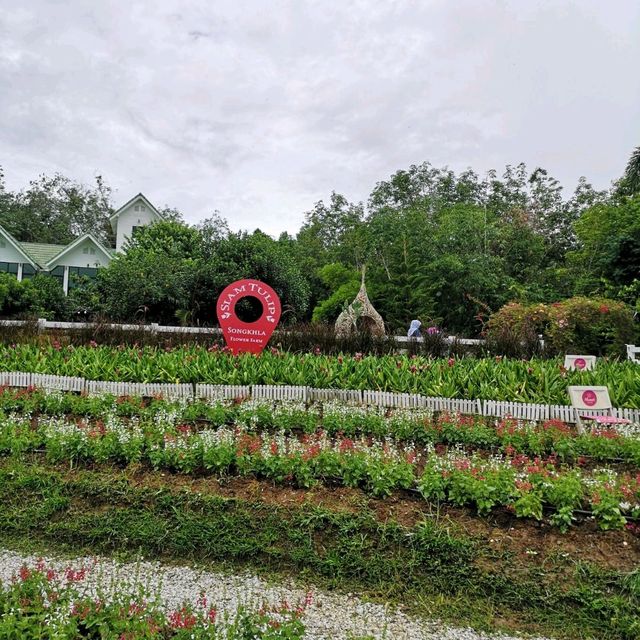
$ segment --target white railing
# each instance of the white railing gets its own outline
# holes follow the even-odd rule
[[[552,405],[499,401],[431,397],[414,394],[367,390],[322,389],[300,386],[276,385],[239,385],[187,384],[92,381],[77,377],[57,376],[45,374],[18,372],[0,372],[0,386],[25,388],[31,386],[48,390],[84,392],[91,394],[104,394],[154,397],[159,396],[175,399],[224,399],[249,398],[278,401],[324,402],[335,401],[363,405],[396,408],[424,408],[436,411],[445,411],[494,417],[510,417],[526,420],[541,421],[551,419],[558,419],[568,423],[576,423],[575,413],[571,405]],[[611,410],[613,416],[630,420],[635,423],[640,423],[640,410],[627,408],[615,409]]]
[[[628,359],[636,363],[640,363],[640,358],[637,357],[640,352],[640,347],[633,345],[627,344],[626,346]]]
[[[166,326],[155,323],[145,324],[121,324],[111,323],[99,325],[95,323],[85,322],[59,322],[49,321],[45,319],[38,319],[35,323],[38,331],[43,332],[47,330],[75,330],[92,329],[97,327],[121,330],[126,331],[146,331],[152,333],[220,334],[222,329],[215,327],[196,327]],[[0,320],[0,326],[15,327],[25,326],[32,324],[28,321],[16,320]]]
[[[77,330],[92,329],[97,327],[127,331],[144,331],[153,334],[165,333],[170,334],[203,334],[220,335],[222,330],[218,327],[202,327],[166,326],[155,323],[145,324],[123,324],[111,323],[98,325],[90,322],[63,322],[49,321],[45,319],[39,319],[35,322],[38,332],[44,332],[48,330]],[[446,337],[445,341],[449,344],[457,343],[465,346],[482,345],[485,341],[481,339],[474,339],[460,338],[451,335]],[[0,326],[17,327],[30,325],[29,321],[19,320],[0,320]],[[392,336],[400,345],[412,342],[422,343],[424,338],[410,338],[403,335],[398,336]]]

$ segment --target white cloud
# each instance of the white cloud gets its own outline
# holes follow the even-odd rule
[[[194,223],[218,208],[234,228],[260,228],[274,234],[298,229],[304,212],[334,189],[355,200],[365,199],[375,183],[395,171],[425,160],[459,169],[471,166],[480,172],[521,161],[544,166],[570,189],[582,173],[602,188],[619,176],[633,147],[640,143],[640,5],[633,0],[604,3],[589,0],[548,2],[409,1],[351,2],[287,0],[276,2],[103,2],[27,0],[21,4],[0,0],[0,159],[10,188],[20,188],[39,173],[57,171],[86,182],[99,172],[116,190],[116,205],[142,190],[155,204],[176,206]]]

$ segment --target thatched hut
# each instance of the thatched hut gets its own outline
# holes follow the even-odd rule
[[[337,338],[347,337],[355,331],[364,331],[375,337],[380,337],[385,335],[385,331],[384,322],[380,314],[376,311],[368,297],[365,284],[365,270],[363,266],[361,287],[357,295],[351,304],[338,317],[335,324],[335,333]]]

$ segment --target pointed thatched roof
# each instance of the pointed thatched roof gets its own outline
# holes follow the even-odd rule
[[[361,330],[368,331],[371,335],[379,337],[385,335],[384,321],[380,315],[375,309],[370,301],[366,290],[365,279],[365,269],[363,266],[362,273],[362,279],[360,289],[353,302],[339,316],[336,321],[335,326],[336,337],[346,337],[357,330]]]

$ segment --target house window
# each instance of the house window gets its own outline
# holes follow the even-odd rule
[[[36,273],[36,271],[33,266],[27,263],[26,263],[24,264],[23,265],[23,280],[26,279],[34,277]]]
[[[4,272],[14,274],[17,278],[18,268],[18,263],[0,262],[0,272]]]
[[[83,250],[83,254],[88,254],[89,250],[89,248],[88,247],[84,247]]]
[[[141,212],[146,211],[146,207],[143,205],[135,205],[134,207],[134,211],[139,212]]]
[[[6,243],[4,239],[2,238],[0,238],[0,248],[2,248],[6,247]]]
[[[95,250],[94,248],[90,248],[90,252],[89,250],[90,255],[95,255]]]
[[[61,288],[64,284],[64,266],[58,266],[49,272],[52,277],[56,278],[59,281]]]
[[[135,237],[138,232],[143,228],[143,225],[138,225],[140,226],[133,226],[132,229],[131,238]]]
[[[86,277],[91,278],[95,278],[97,274],[98,270],[97,268],[85,267],[69,267],[69,282],[68,286],[70,290],[79,286],[81,278]]]

